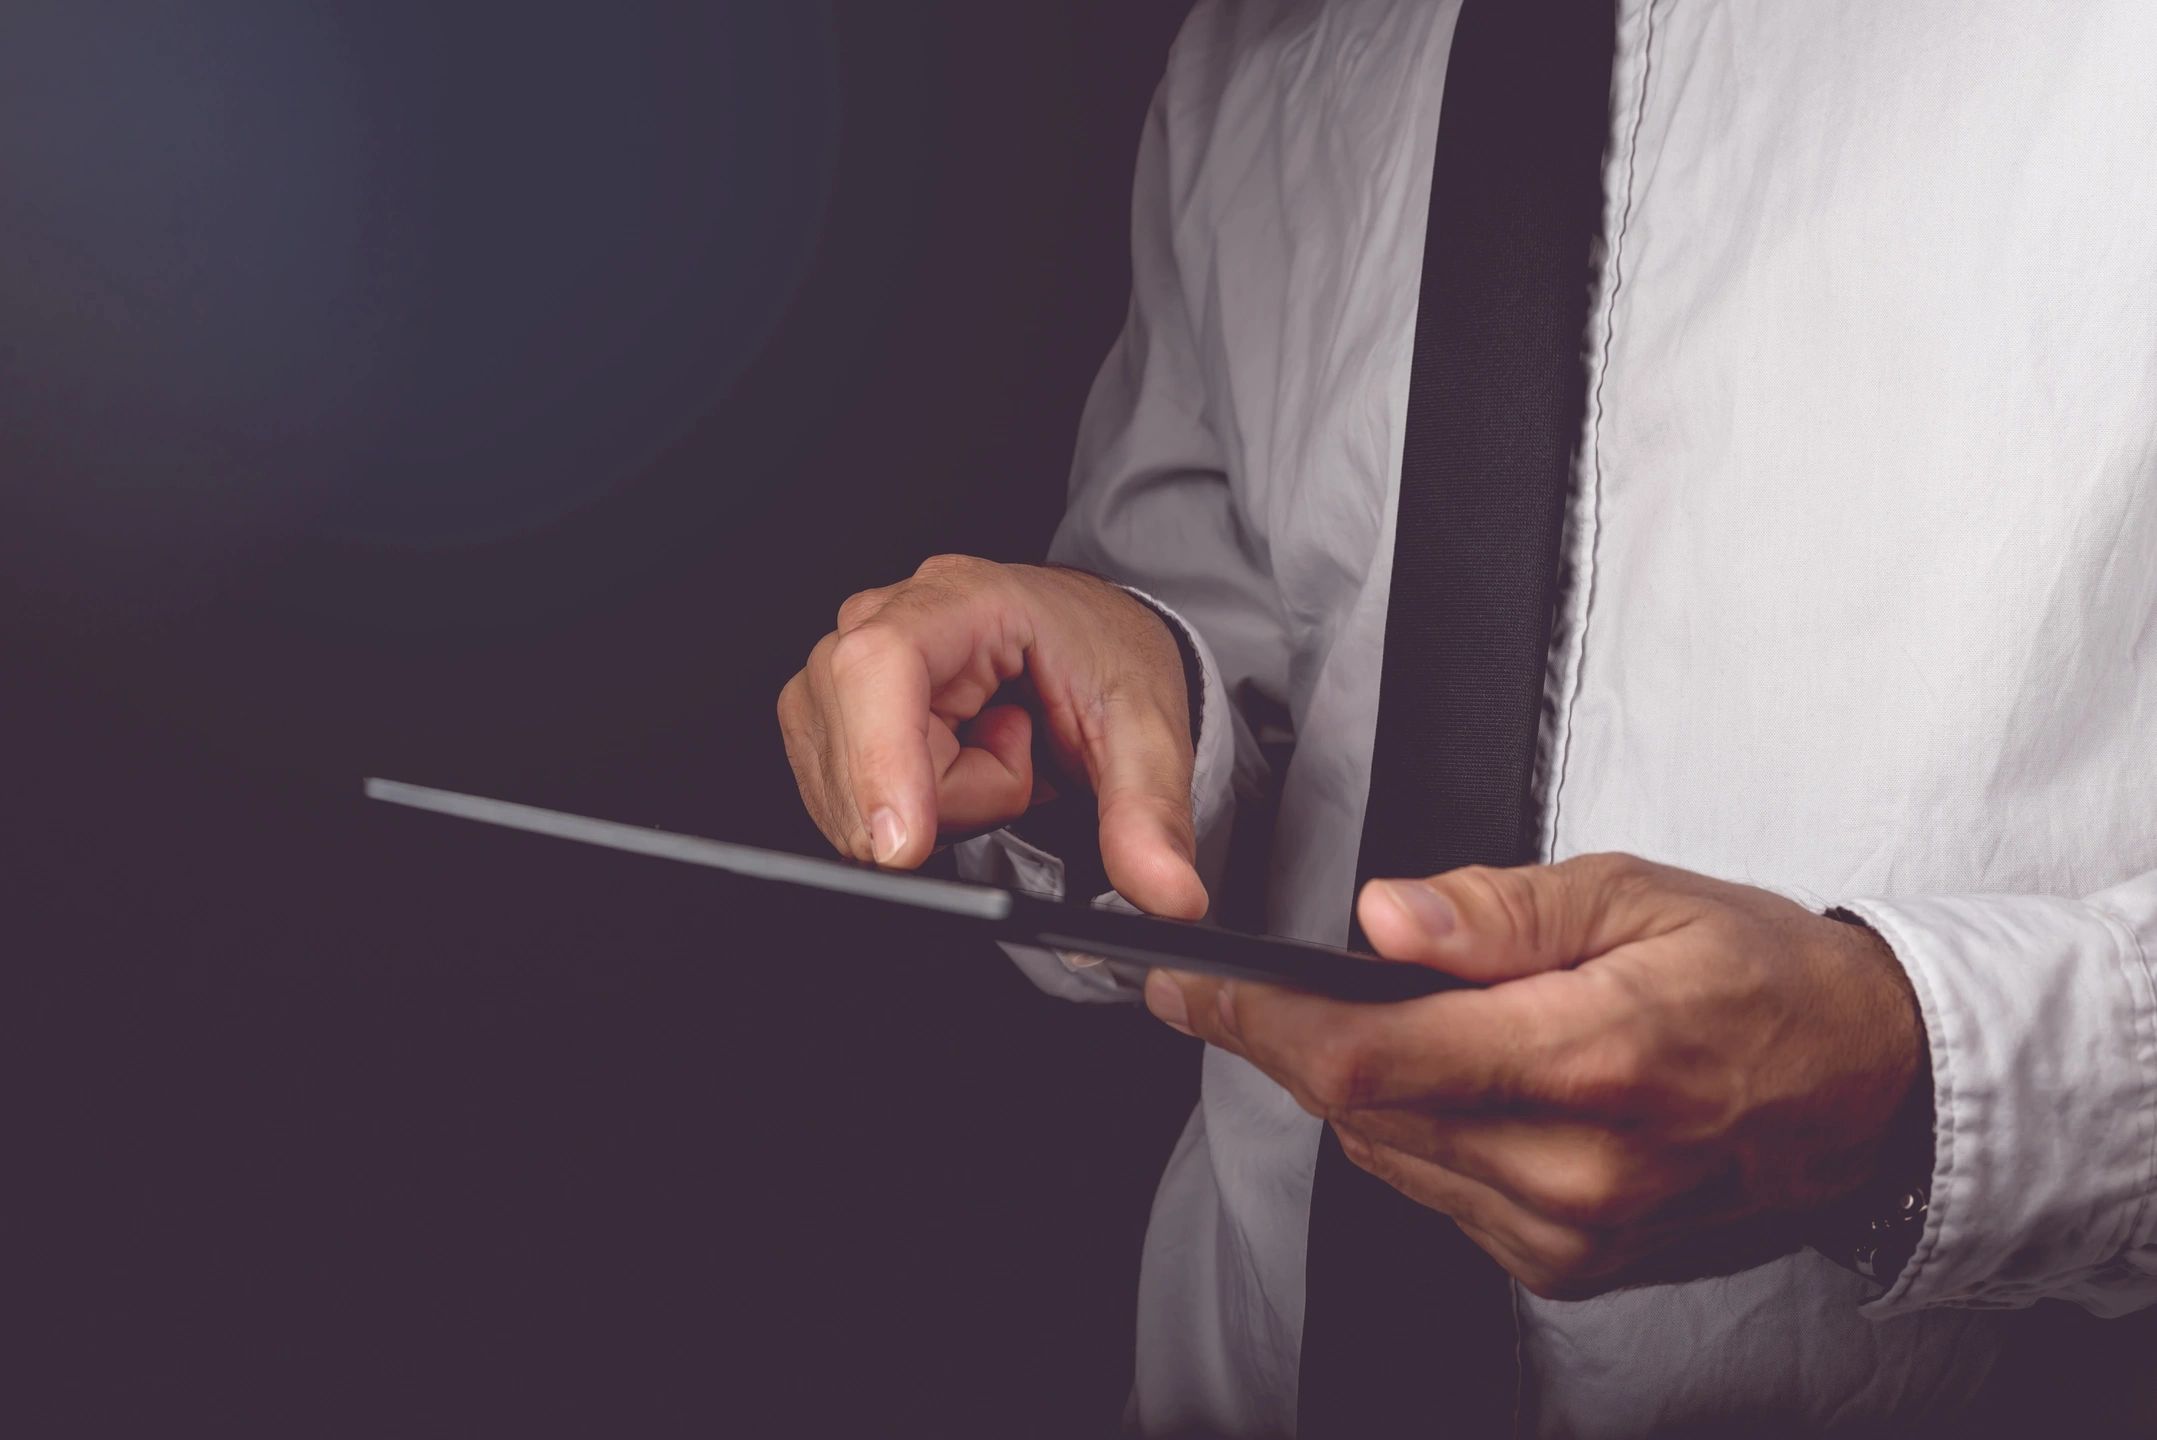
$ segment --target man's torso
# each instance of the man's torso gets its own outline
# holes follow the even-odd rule
[[[2036,10],[2003,2],[1628,3],[1620,11],[1603,249],[1588,338],[1590,381],[1550,675],[1539,792],[1551,856],[1616,849],[1805,897],[1997,891],[2081,895],[2157,861],[2157,179],[2157,7],[2126,0]],[[1296,722],[1267,881],[1271,925],[1312,939],[1344,936],[1377,689],[1416,288],[1452,5],[1375,0],[1247,4],[1203,8],[1180,43],[1166,91],[1176,259],[1241,520],[1270,563],[1291,641],[1268,685]],[[1936,1412],[1982,1390],[2016,1322],[1989,1312],[1943,1309],[1876,1323],[1857,1313],[1870,1287],[1804,1252],[1739,1276],[1555,1305],[1520,1296],[1532,1428],[1547,1434],[1626,1434],[1792,1413],[1816,1428]],[[1233,1056],[1207,1053],[1201,1106],[1158,1199],[1142,1304],[1139,1395],[1150,1426],[1186,1413],[1262,1433],[1292,1418],[1314,1120]]]

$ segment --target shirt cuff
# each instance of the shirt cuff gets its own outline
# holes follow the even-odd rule
[[[965,879],[1060,899],[1066,898],[1066,868],[1062,860],[1006,828],[974,838],[953,848],[959,874]],[[1000,942],[1000,947],[1038,988],[1058,998],[1082,1002],[1116,1002],[1138,999],[1140,991],[1125,974],[1096,958],[1058,950]],[[1131,908],[1111,891],[1092,902]]]
[[[2138,1269],[2134,1250],[2148,1243],[2157,1188],[2157,995],[2136,935],[2116,917],[2091,904],[2038,896],[1847,900],[1843,903],[1885,939],[1909,973],[1928,1038],[1934,1086],[1935,1154],[1928,1222],[1911,1258],[1886,1292],[1864,1308],[1875,1319],[1933,1307],[2018,1308],[2046,1298],[2073,1299],[2100,1313],[2119,1313],[2149,1301],[2150,1277]]]

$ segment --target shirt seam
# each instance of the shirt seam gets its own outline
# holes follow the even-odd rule
[[[1546,840],[1547,857],[1555,860],[1574,731],[1574,716],[1582,684],[1597,587],[1604,471],[1601,441],[1604,414],[1603,393],[1615,328],[1615,307],[1624,284],[1624,246],[1633,214],[1638,150],[1644,125],[1646,96],[1655,37],[1655,0],[1650,0],[1643,10],[1638,82],[1634,88],[1626,147],[1624,191],[1611,239],[1608,290],[1602,301],[1601,334],[1596,346],[1595,371],[1588,422],[1587,449],[1588,459],[1587,532],[1582,547],[1581,600],[1571,639],[1572,654],[1564,689]]]

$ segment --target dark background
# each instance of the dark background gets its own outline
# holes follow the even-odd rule
[[[0,1064],[7,1072],[9,1308],[32,1332],[5,1391],[12,1433],[400,1434],[819,1432],[1101,1434],[1128,1385],[1138,1242],[1153,1181],[1193,1097],[1195,1052],[1136,1014],[1052,1003],[970,940],[748,892],[714,876],[368,808],[357,782],[375,773],[810,850],[770,714],[774,696],[848,591],[900,577],[929,552],[1037,556],[1058,511],[1079,404],[1124,311],[1128,171],[1147,99],[1184,6],[1169,0],[738,0],[503,6],[279,0],[171,5],[23,0],[0,18]]]

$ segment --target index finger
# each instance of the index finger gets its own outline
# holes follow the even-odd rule
[[[929,744],[938,705],[947,724],[975,715],[1004,682],[1022,673],[1030,629],[991,586],[955,591],[949,587],[926,586],[892,592],[873,615],[831,638],[827,672],[852,797],[878,863],[909,868],[927,860],[938,837],[937,765]]]
[[[855,805],[879,865],[916,866],[930,854],[936,834],[935,771],[928,740],[932,686],[928,659],[913,639],[891,624],[864,624],[839,636],[829,656],[829,673],[838,732]]]
[[[1605,1008],[1592,993],[1596,983],[1573,971],[1557,971],[1477,990],[1453,991],[1408,1001],[1375,1004],[1334,1000],[1272,986],[1176,976],[1185,987],[1203,986],[1210,994],[1185,993],[1190,1023],[1201,1037],[1241,1054],[1289,1090],[1308,1111],[1332,1118],[1360,1109],[1412,1105],[1460,1108],[1496,1108],[1562,1102],[1571,1087],[1567,1067],[1607,1025]]]

